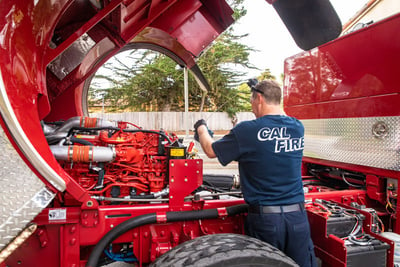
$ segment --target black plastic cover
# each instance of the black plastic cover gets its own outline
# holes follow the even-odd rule
[[[299,47],[304,50],[308,50],[323,44],[336,38],[339,36],[342,30],[342,24],[337,14],[329,0],[277,0],[273,5],[275,9],[288,29],[290,33]]]

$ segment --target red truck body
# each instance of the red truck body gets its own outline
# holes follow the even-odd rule
[[[313,170],[318,169],[320,178],[343,180],[346,172],[354,173],[348,177],[355,185],[343,190],[310,190],[306,197],[313,200],[321,198],[349,205],[354,201],[376,210],[387,228],[396,233],[400,230],[397,218],[397,204],[388,209],[391,199],[397,202],[397,181],[399,177],[399,112],[398,104],[400,96],[397,83],[396,67],[399,57],[400,41],[397,32],[400,25],[400,16],[396,15],[351,33],[309,51],[288,58],[285,62],[284,103],[286,113],[303,121],[306,131],[303,164],[304,175],[315,177]],[[335,266],[344,262],[346,255],[341,254],[343,247],[340,240],[326,238],[322,231],[312,231],[317,255]],[[310,220],[313,227],[323,226],[326,220],[316,224],[317,219],[310,211]],[[393,246],[388,252],[387,265],[393,266]],[[365,231],[369,232],[372,224],[369,217],[364,223]],[[386,240],[379,234],[378,238],[392,244],[393,242]]]
[[[2,133],[0,142],[3,152],[0,187],[0,196],[3,210],[0,223],[0,266],[94,266],[108,258],[115,260],[128,259],[140,266],[145,266],[181,243],[201,236],[222,233],[244,234],[244,223],[247,207],[236,191],[225,190],[224,194],[235,197],[224,199],[214,192],[205,197],[194,193],[203,183],[202,160],[189,158],[174,134],[129,127],[128,123],[111,124],[95,118],[88,118],[86,99],[91,78],[104,63],[119,51],[129,48],[148,48],[165,53],[189,69],[208,87],[195,61],[202,51],[233,22],[231,9],[223,0],[152,0],[56,1],[40,0],[36,1],[3,1],[0,6],[0,105]],[[398,63],[400,59],[400,16],[396,15],[289,58],[285,61],[284,104],[286,113],[303,121],[306,129],[303,176],[308,211],[316,254],[324,266],[364,266],[367,262],[379,266],[394,266],[395,240],[381,234],[390,231],[400,234],[397,201],[400,166],[400,96],[397,83]],[[269,1],[280,13],[282,0]],[[354,230],[364,234],[350,244]],[[338,209],[347,215],[333,216]],[[369,241],[360,241],[366,233]]]

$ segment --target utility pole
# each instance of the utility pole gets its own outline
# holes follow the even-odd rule
[[[189,102],[188,95],[188,71],[187,67],[184,67],[184,97],[185,107],[184,116],[185,116],[184,120],[186,137],[187,138],[189,134],[189,124],[188,119],[189,115],[189,111],[188,109],[189,105],[188,100]]]

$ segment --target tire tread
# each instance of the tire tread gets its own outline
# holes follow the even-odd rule
[[[161,256],[149,266],[155,267],[178,266],[192,267],[231,266],[242,266],[241,262],[256,266],[298,266],[295,262],[278,249],[262,241],[248,236],[236,234],[214,234],[204,236],[188,241],[177,246],[168,252]]]

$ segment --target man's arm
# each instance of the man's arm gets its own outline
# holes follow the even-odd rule
[[[210,135],[208,131],[208,129],[206,125],[201,125],[197,128],[197,132],[199,137],[199,141],[204,152],[209,158],[216,158],[216,155],[212,147],[212,144],[214,141]]]

